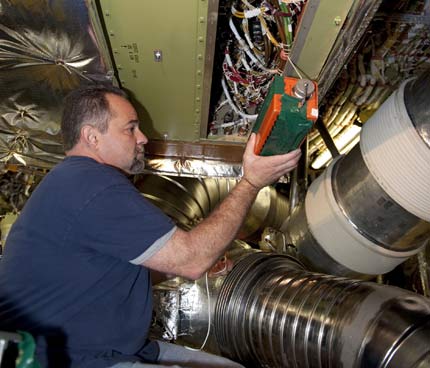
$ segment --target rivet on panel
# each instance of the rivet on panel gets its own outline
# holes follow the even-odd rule
[[[196,102],[200,102],[201,100],[198,96],[196,99]]]
[[[161,62],[163,59],[163,55],[162,50],[158,49],[156,50],[154,50],[154,61],[157,62]]]
[[[199,85],[196,85],[197,90],[198,89],[201,89],[201,85],[197,84]]]
[[[109,31],[109,35],[111,36],[114,36],[114,31],[110,30],[112,31]]]
[[[342,20],[340,16],[336,16],[334,19],[334,23],[337,27],[338,26],[340,25]]]
[[[203,59],[203,55],[202,54],[198,54],[197,56],[198,60],[202,60]]]
[[[198,41],[200,42],[204,42],[204,37],[198,37]]]
[[[200,109],[196,109],[195,111],[197,114],[200,113]]]
[[[105,16],[110,16],[110,15],[109,11],[106,11],[105,14]]]
[[[200,17],[199,20],[200,23],[204,23],[205,22],[205,18],[204,17]]]

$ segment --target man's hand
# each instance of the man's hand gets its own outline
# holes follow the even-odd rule
[[[282,176],[294,169],[297,165],[301,155],[300,148],[286,154],[270,156],[259,156],[254,153],[254,148],[256,140],[256,134],[252,133],[246,147],[243,158],[243,179],[246,181],[258,190],[277,181]]]

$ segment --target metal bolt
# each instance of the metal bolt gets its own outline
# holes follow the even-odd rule
[[[161,62],[162,60],[162,50],[154,50],[154,61],[157,62]]]
[[[197,70],[197,75],[199,76],[203,75],[202,74],[201,70]]]
[[[200,23],[204,23],[205,22],[205,18],[204,17],[200,17],[199,20]]]
[[[336,16],[334,19],[334,23],[336,26],[340,26],[340,25],[342,21],[341,17],[340,16]]]
[[[203,58],[202,54],[198,54],[197,56],[198,60],[202,60]]]
[[[109,32],[110,36],[114,36],[114,31],[112,30]]]
[[[202,43],[203,41],[204,43],[204,37],[198,37],[198,41]]]
[[[197,90],[198,89],[201,89],[201,85],[197,84],[199,85],[196,85]]]

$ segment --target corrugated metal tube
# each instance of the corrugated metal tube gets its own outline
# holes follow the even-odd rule
[[[215,313],[215,325],[216,337],[221,350],[226,355],[244,363],[246,367],[292,367],[296,368],[325,367],[337,368],[346,367],[380,368],[409,367],[427,367],[430,351],[430,300],[399,288],[308,272],[295,260],[283,255],[257,253],[247,257],[239,263],[227,277],[219,293]]]

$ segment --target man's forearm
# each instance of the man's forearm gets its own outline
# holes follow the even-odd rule
[[[170,240],[154,255],[150,259],[145,261],[143,265],[152,269],[193,279],[197,279],[215,263],[236,236],[250,207],[258,194],[259,189],[254,186],[246,180],[242,180],[211,214],[193,229],[187,232],[180,229],[177,229]]]
[[[254,151],[256,136],[253,132],[245,148],[243,164],[244,175],[241,181],[210,215],[192,230],[188,232],[177,229],[172,236],[161,249],[148,260],[144,262],[144,266],[163,272],[172,273],[189,278],[198,278],[216,262],[236,236],[248,211],[261,188],[274,182],[280,177],[290,171],[296,166],[300,156],[300,149],[287,154],[264,157],[255,155]]]
[[[201,258],[202,265],[206,269],[210,268],[215,261],[222,255],[227,247],[235,238],[245,218],[257,195],[259,190],[246,180],[241,180],[233,189],[231,192],[207,218],[188,233],[193,243],[201,244],[199,251],[198,257]]]

